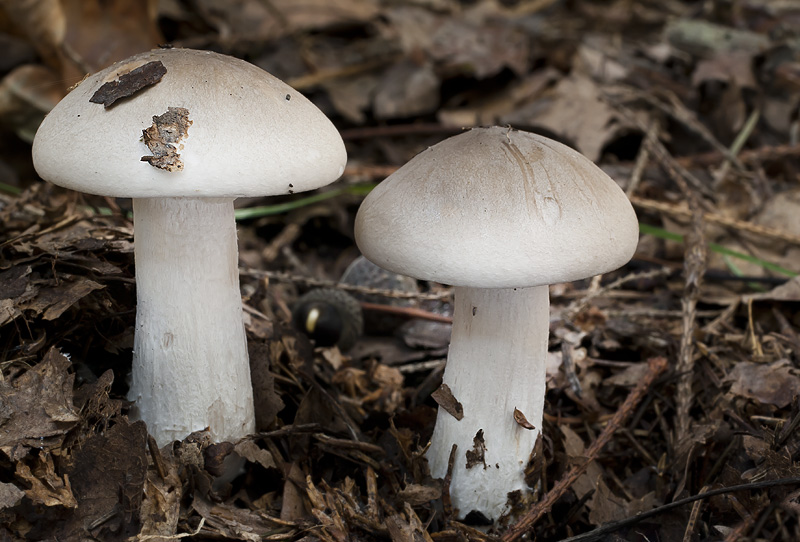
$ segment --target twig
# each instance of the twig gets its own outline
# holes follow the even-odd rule
[[[755,149],[743,150],[739,156],[740,160],[745,163],[750,163],[777,160],[800,155],[800,144],[785,144],[787,145],[767,146],[763,146]],[[716,151],[682,157],[677,159],[680,164],[686,167],[694,166],[709,167],[717,164],[725,159],[724,155]]]
[[[452,291],[448,290],[437,293],[412,292],[396,290],[390,290],[343,284],[328,280],[323,280],[301,275],[287,273],[240,267],[239,274],[243,276],[287,282],[293,282],[315,287],[338,288],[347,291],[400,299],[440,300],[452,297]]]
[[[445,323],[452,323],[452,317],[440,314],[414,307],[405,307],[365,302],[361,302],[362,309],[366,311],[371,311],[400,316],[410,319],[420,319],[434,322]]]
[[[702,503],[702,500],[697,500],[692,507],[689,519],[684,533],[683,542],[691,542],[692,538],[700,511]],[[705,486],[700,490],[699,495],[702,495],[707,492],[710,488],[709,486]]]
[[[650,159],[650,152],[649,147],[645,145],[641,145],[639,150],[626,192],[626,193],[631,200],[633,195],[641,180],[644,171]],[[656,137],[660,131],[661,127],[658,119],[654,119],[651,123],[646,135],[647,138]]]
[[[692,230],[686,237],[687,242],[684,260],[685,278],[684,293],[681,300],[683,322],[677,370],[679,375],[676,393],[677,431],[678,442],[682,442],[688,436],[691,423],[689,411],[694,398],[692,390],[695,357],[694,334],[697,318],[696,309],[699,292],[707,262],[707,243],[705,238],[703,214],[699,207],[699,201],[693,193],[688,192],[689,204],[692,214]]]
[[[743,150],[739,156],[740,161],[747,164],[768,161],[780,160],[790,157],[800,156],[800,144],[785,144],[787,145],[763,146],[755,149]],[[717,151],[710,152],[678,157],[675,158],[676,162],[684,168],[697,167],[712,167],[727,159],[725,155]],[[397,170],[399,166],[383,165],[363,165],[359,166],[347,166],[342,176],[365,177],[373,179],[385,178]],[[411,127],[407,127],[407,131],[411,131]],[[369,134],[365,131],[364,138]],[[358,132],[355,136],[362,136]],[[646,150],[648,156],[650,151]]]
[[[694,353],[693,334],[696,323],[696,306],[701,282],[706,269],[707,255],[707,243],[705,235],[704,213],[702,209],[702,201],[695,191],[708,194],[708,188],[681,166],[677,162],[657,138],[648,133],[644,141],[671,179],[676,183],[687,200],[691,217],[691,232],[685,236],[686,244],[684,261],[685,279],[684,294],[682,298],[683,325],[677,369],[679,376],[676,393],[677,433],[679,443],[688,434],[690,422],[689,410],[693,400],[692,389],[694,370]],[[626,106],[618,104],[618,108],[622,114],[637,123],[642,124]]]
[[[624,276],[610,283],[603,287],[588,293],[580,298],[574,301],[564,309],[564,314],[571,319],[586,306],[591,299],[601,296],[612,290],[618,288],[624,284],[634,281],[645,279],[650,279],[662,276],[668,276],[671,272],[670,268],[664,268],[632,273]]]
[[[502,537],[502,542],[512,542],[523,536],[542,516],[548,512],[567,490],[586,470],[590,464],[609,441],[617,429],[622,426],[642,399],[654,381],[667,367],[667,360],[661,356],[649,360],[647,373],[630,393],[626,399],[597,438],[585,452],[585,459],[576,464],[556,483],[554,487],[505,533]]]
[[[730,155],[737,156],[755,128],[757,122],[760,117],[760,111],[757,107],[751,113],[742,129],[736,137],[729,150]],[[727,176],[730,168],[731,162],[726,160],[715,174],[715,185],[719,185]]]
[[[202,529],[205,523],[205,518],[202,517],[196,530],[191,533],[184,533],[173,535],[140,535],[128,539],[132,542],[135,542],[151,540],[173,540],[191,537],[198,535]]]
[[[594,542],[605,540],[608,534],[641,522],[656,516],[673,510],[696,501],[720,495],[741,491],[746,491],[781,486],[800,484],[800,477],[787,478],[744,484],[715,489],[663,505],[648,511],[639,513],[635,516],[606,524],[589,532],[562,540],[559,542]],[[733,538],[729,540],[741,540],[738,538]]]
[[[439,134],[445,136],[459,133],[464,131],[464,127],[434,123],[411,123],[409,124],[402,124],[379,126],[353,128],[342,130],[340,133],[343,140],[364,139],[371,139],[377,137],[397,136]]]
[[[732,228],[736,230],[743,231],[764,237],[772,238],[800,246],[800,236],[789,233],[785,231],[731,218],[715,213],[704,213],[703,217],[706,222],[713,223]],[[672,216],[691,217],[691,212],[687,209],[666,202],[643,198],[636,196],[628,196],[634,206],[644,209],[658,211]]]
[[[753,526],[760,513],[766,508],[766,504],[762,504],[757,510],[750,511],[735,528],[728,532],[724,539],[724,542],[738,542],[744,539],[744,533]]]

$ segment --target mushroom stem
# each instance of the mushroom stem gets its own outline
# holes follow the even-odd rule
[[[131,387],[128,398],[135,402],[133,415],[145,421],[151,434],[160,446],[208,427],[214,442],[235,440],[255,430],[253,400],[238,274],[238,253],[233,198],[138,198],[134,199],[137,311]]]
[[[448,458],[453,444],[458,445],[450,487],[452,503],[462,517],[475,510],[496,521],[507,509],[508,492],[526,489],[524,471],[541,429],[545,388],[545,365],[549,327],[549,293],[547,285],[527,288],[492,289],[456,287],[451,342],[443,380],[463,407],[463,417],[460,421],[440,407],[430,448],[426,454],[434,477],[444,477],[448,467]],[[527,429],[514,420],[516,407],[535,428]],[[482,462],[478,434],[481,429],[484,448]]]

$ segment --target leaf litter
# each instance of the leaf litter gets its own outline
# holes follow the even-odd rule
[[[800,171],[797,119],[799,47],[794,28],[800,12],[789,4],[712,3],[701,14],[688,2],[517,2],[463,2],[451,0],[405,3],[347,0],[297,10],[291,2],[97,2],[44,1],[0,4],[27,48],[11,48],[0,73],[1,140],[0,237],[0,529],[7,540],[173,540],[176,536],[228,540],[516,540],[526,531],[538,540],[590,539],[798,539],[800,385],[799,284],[759,264],[726,257],[696,258],[706,243],[716,243],[798,272],[794,188]],[[446,287],[418,282],[419,298],[401,304],[379,295],[367,318],[395,323],[364,338],[350,351],[314,347],[303,334],[289,327],[292,302],[316,280],[334,287],[356,255],[350,225],[361,196],[348,193],[277,214],[252,216],[240,224],[242,286],[258,414],[258,432],[237,443],[211,444],[202,432],[158,450],[142,423],[128,420],[127,386],[135,313],[133,239],[129,202],[68,193],[38,181],[16,138],[29,141],[41,116],[85,73],[164,42],[229,52],[258,64],[310,96],[339,125],[351,159],[343,184],[378,180],[421,150],[471,124],[509,124],[555,137],[596,160],[631,196],[642,222],[682,236],[684,242],[644,235],[632,264],[608,277],[551,287],[552,319],[544,432],[526,472],[534,495],[521,514],[488,533],[455,518],[446,480],[431,479],[424,456],[436,416],[448,324],[423,317],[448,314]],[[216,478],[226,456],[244,462],[243,474],[227,482]],[[481,439],[477,438],[471,454],[479,469]],[[653,373],[659,359],[669,361],[664,373]],[[457,398],[439,395],[456,412]]]

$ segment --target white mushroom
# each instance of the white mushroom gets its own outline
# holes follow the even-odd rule
[[[33,146],[34,165],[40,177],[67,188],[100,195],[134,198],[137,316],[130,400],[135,401],[134,414],[144,420],[159,446],[208,426],[214,441],[235,440],[254,430],[253,402],[238,277],[234,197],[284,194],[315,189],[340,177],[346,160],[344,145],[334,126],[314,105],[286,84],[246,61],[210,52],[167,48],[137,55],[86,78],[55,107],[39,128]],[[113,87],[116,81],[125,83],[110,94],[133,88],[132,95],[105,107],[96,93],[105,83]]]
[[[638,242],[638,223],[630,203],[617,184],[586,158],[568,147],[538,135],[504,128],[478,128],[448,139],[420,153],[372,191],[360,207],[355,224],[356,241],[364,256],[380,266],[397,273],[456,286],[453,330],[444,380],[452,394],[450,412],[440,407],[428,458],[433,476],[445,477],[452,444],[458,445],[450,488],[452,501],[462,517],[475,509],[494,521],[508,511],[508,492],[527,489],[523,472],[541,430],[545,389],[545,365],[549,326],[549,284],[580,279],[613,270],[629,260]],[[460,403],[464,417],[459,417],[453,399]]]

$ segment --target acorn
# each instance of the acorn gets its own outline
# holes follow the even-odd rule
[[[416,279],[388,271],[381,268],[362,256],[358,256],[345,270],[339,282],[341,284],[379,289],[414,293],[418,292],[418,285]],[[387,314],[377,314],[366,321],[367,334],[384,335],[392,334],[401,325],[408,320],[405,317]],[[377,304],[387,304],[399,307],[412,307],[417,306],[416,300],[408,298],[388,298],[384,296],[354,292],[353,297],[362,302]]]
[[[334,288],[319,288],[310,291],[298,298],[292,310],[292,320],[295,327],[307,335],[313,340],[316,346],[331,346],[336,345],[343,351],[350,349],[363,333],[364,321],[360,303],[352,296],[345,291]]]

